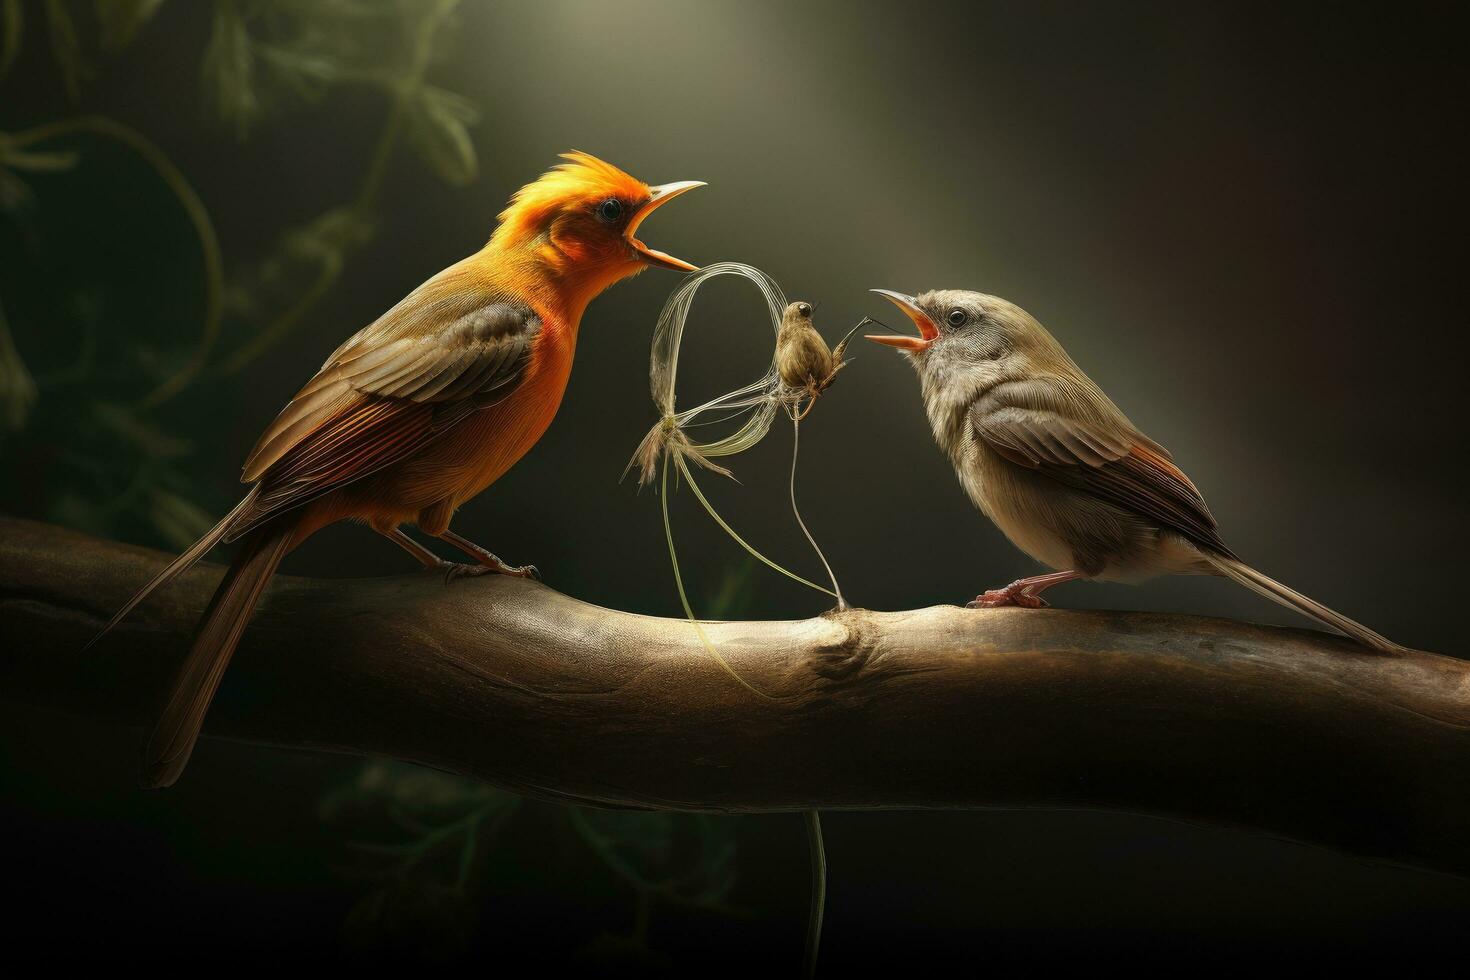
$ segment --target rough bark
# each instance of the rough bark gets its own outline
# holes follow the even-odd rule
[[[1174,615],[938,607],[906,612],[853,611],[800,622],[731,622],[707,628],[716,648],[764,698],[736,684],[703,649],[687,623],[597,608],[524,580],[485,576],[446,585],[433,575],[368,580],[277,580],[248,632],[206,726],[206,735],[301,748],[395,757],[462,773],[538,797],[605,805],[724,811],[885,808],[1102,808],[1248,828],[1377,858],[1470,874],[1470,663],[1426,653],[1385,658],[1323,633]],[[0,695],[138,726],[149,718],[219,574],[218,566],[198,569],[139,610],[129,622],[89,651],[82,648],[99,624],[160,566],[164,556],[47,526],[0,517]]]

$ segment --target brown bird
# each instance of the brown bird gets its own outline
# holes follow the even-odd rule
[[[1241,561],[1225,544],[1200,493],[1163,447],[1139,431],[1032,316],[1004,299],[971,291],[935,290],[916,298],[887,290],[874,290],[898,306],[916,325],[920,336],[868,336],[873,341],[902,350],[917,370],[930,425],[972,500],[1022,551],[1058,572],[1023,579],[976,597],[970,607],[1046,605],[1039,593],[1051,586],[1079,578],[1134,582],[1161,574],[1221,575],[1383,653],[1399,653],[1403,648],[1370,629],[1272,579]]]
[[[318,529],[343,519],[359,520],[405,549],[425,566],[459,574],[535,575],[534,567],[514,567],[448,529],[454,510],[497,480],[541,438],[560,404],[571,369],[581,316],[590,301],[611,284],[651,266],[688,271],[696,267],[643,244],[634,234],[650,212],[701,182],[690,181],[651,187],[587,153],[568,153],[562,164],[516,193],[484,248],[435,275],[337,349],[266,430],[244,464],[243,481],[254,486],[226,517],[136,594],[101,632],[106,632],[150,593],[189,568],[219,543],[241,539],[241,547],[206,611],[193,644],[145,750],[143,781],[154,788],[171,785],[184,769],[222,675],[258,600],[283,557]],[[475,565],[451,565],[403,532],[407,523],[474,558]]]

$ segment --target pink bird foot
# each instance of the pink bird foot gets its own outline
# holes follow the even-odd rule
[[[1038,608],[1050,606],[1046,600],[1023,590],[1008,588],[987,591],[966,604],[966,608],[995,608],[1009,606],[1016,606],[1026,608]]]
[[[994,608],[1008,606],[1027,608],[1040,608],[1049,606],[1048,602],[1040,596],[1040,592],[1055,585],[1082,577],[1080,573],[1073,571],[1062,571],[1017,580],[1001,589],[987,591],[966,604],[966,608]]]

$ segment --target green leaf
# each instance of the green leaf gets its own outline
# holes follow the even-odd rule
[[[136,446],[144,455],[154,458],[171,458],[186,455],[191,445],[185,440],[169,435],[118,404],[98,402],[94,406],[94,416],[105,428]]]
[[[106,510],[74,491],[64,491],[54,499],[48,510],[47,519],[67,527],[97,535],[106,535],[112,531]]]
[[[214,521],[209,514],[187,499],[167,489],[155,487],[150,492],[148,515],[150,521],[168,543],[181,550],[187,548],[201,537],[212,527]]]
[[[31,408],[37,397],[37,388],[27,366],[14,345],[10,330],[2,308],[0,310],[0,428],[10,431],[18,431],[24,427]]]
[[[331,285],[347,261],[350,253],[370,241],[374,231],[374,223],[368,216],[351,207],[332,208],[305,224],[283,231],[273,251],[252,268],[234,278],[226,291],[227,307],[233,316],[248,320],[255,320],[273,315],[282,306],[289,307],[300,301],[302,294]]]
[[[657,879],[664,872],[672,857],[675,816],[667,811],[630,811],[585,809],[582,813],[587,822],[596,829],[606,843],[614,848],[637,869],[645,879]]]
[[[324,795],[319,804],[319,814],[323,820],[332,821],[355,809],[402,813],[424,822],[426,826],[462,818],[464,814],[475,808],[508,806],[518,801],[516,796],[472,780],[406,763],[386,761],[365,763],[350,782]]]
[[[408,129],[409,138],[421,156],[442,180],[456,186],[462,186],[472,181],[478,174],[477,154],[467,128],[478,121],[478,112],[471,102],[458,94],[427,85],[419,88],[412,98],[409,108]]]
[[[92,72],[84,57],[79,36],[70,12],[63,0],[47,0],[47,10],[50,40],[53,55],[61,72],[64,86],[73,100],[79,98],[83,83],[91,76]]]
[[[724,903],[737,881],[737,849],[736,836],[737,818],[733,816],[696,815],[693,819],[697,822],[698,850],[699,856],[693,870],[683,883],[687,897],[698,904],[712,905]]]
[[[718,588],[704,604],[707,616],[712,619],[739,619],[752,607],[756,589],[756,564],[751,561],[745,561],[726,569]]]
[[[287,231],[282,240],[283,249],[294,258],[324,264],[339,264],[345,261],[347,252],[366,244],[373,234],[373,222],[351,207],[341,207],[328,210],[307,224]]]
[[[7,75],[19,52],[24,23],[23,11],[21,0],[0,0],[0,31],[3,31],[3,38],[0,38],[0,80]]]
[[[15,170],[37,172],[59,172],[74,169],[79,159],[79,154],[71,151],[25,151],[12,148],[2,135],[0,137],[0,164]]]
[[[316,45],[298,42],[288,45],[257,43],[256,50],[260,63],[279,84],[289,89],[298,97],[310,101],[319,99],[327,86],[341,81],[351,73],[351,69],[331,53]]]
[[[262,109],[254,84],[254,55],[251,38],[234,0],[217,0],[209,44],[203,60],[203,82],[210,109],[220,121],[234,128],[238,137],[243,140]]]
[[[34,205],[35,194],[27,184],[7,169],[0,167],[0,213],[19,214]]]
[[[459,890],[443,884],[420,880],[405,880],[391,883],[370,892],[349,911],[341,926],[339,938],[343,945],[358,955],[376,954],[410,958],[411,962],[428,964],[431,972],[448,973],[453,964],[463,962],[475,937],[485,935],[476,908]]]
[[[116,51],[130,44],[144,24],[155,15],[164,0],[96,0],[95,8],[100,30],[100,42],[103,50]]]

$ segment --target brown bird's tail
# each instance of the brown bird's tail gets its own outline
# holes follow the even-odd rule
[[[1220,555],[1208,555],[1209,561],[1218,572],[1260,595],[1298,612],[1330,628],[1349,636],[1365,646],[1382,653],[1397,654],[1405,652],[1406,648],[1389,640],[1378,633],[1269,577],[1241,561]]]
[[[147,788],[163,788],[173,784],[184,770],[199,734],[205,716],[225,670],[260,597],[289,548],[295,523],[289,519],[269,523],[245,535],[238,552],[209,604],[193,644],[145,749],[142,781]]]

